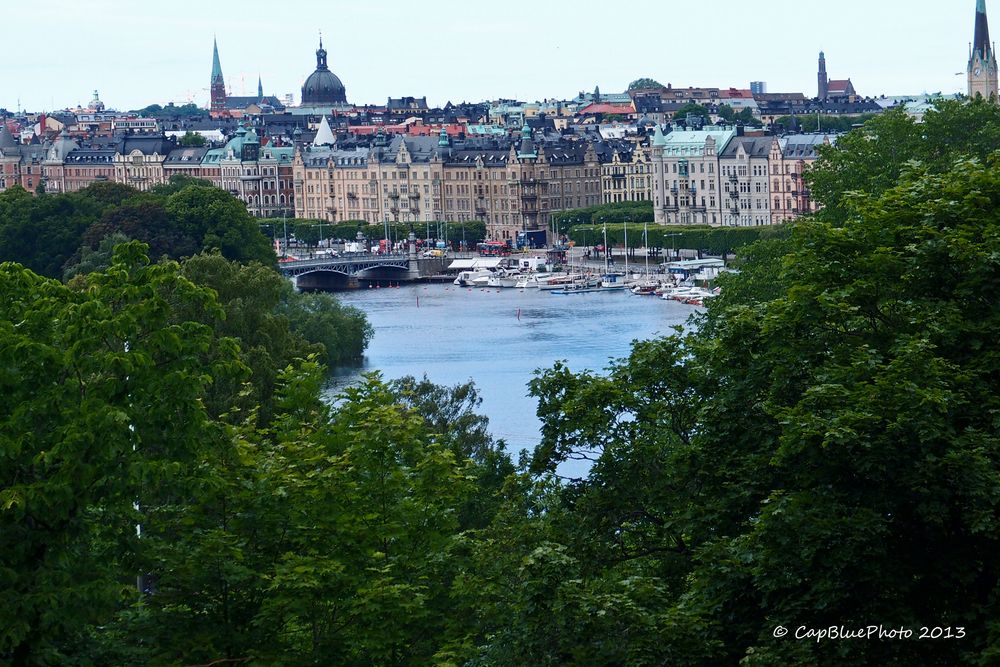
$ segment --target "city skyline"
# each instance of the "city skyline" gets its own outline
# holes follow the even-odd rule
[[[128,110],[156,103],[207,104],[213,37],[217,38],[226,85],[234,95],[255,94],[259,74],[266,94],[293,94],[297,102],[302,82],[314,68],[318,34],[321,29],[332,70],[344,81],[350,103],[382,104],[388,96],[426,96],[430,105],[507,98],[527,100],[571,97],[580,91],[622,92],[631,80],[645,76],[676,87],[705,86],[748,88],[751,80],[767,81],[768,91],[816,94],[816,58],[825,50],[830,78],[850,78],[861,95],[965,92],[965,65],[973,30],[974,0],[949,5],[893,0],[876,4],[845,0],[836,16],[807,17],[789,0],[771,2],[766,12],[733,2],[708,12],[662,12],[655,3],[639,0],[625,12],[594,11],[583,3],[572,10],[516,0],[500,10],[445,0],[431,0],[419,6],[385,1],[380,7],[345,5],[332,12],[316,1],[298,3],[294,15],[280,21],[261,18],[257,10],[273,11],[273,4],[244,2],[237,11],[178,0],[166,17],[118,0],[95,0],[84,6],[56,0],[31,13],[46,25],[46,37],[39,42],[36,31],[14,31],[12,52],[31,55],[5,71],[0,87],[0,107],[38,111],[86,105],[96,88],[109,107]],[[86,70],[71,67],[70,62],[86,63]]]

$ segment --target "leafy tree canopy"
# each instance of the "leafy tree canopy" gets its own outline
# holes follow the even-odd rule
[[[629,92],[642,89],[663,89],[666,87],[657,81],[651,78],[640,78],[633,81],[629,84],[627,89]]]

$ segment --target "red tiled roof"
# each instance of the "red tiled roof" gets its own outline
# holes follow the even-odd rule
[[[592,103],[578,112],[578,115],[609,114],[620,114],[625,115],[635,113],[634,105],[599,103]]]
[[[748,89],[740,89],[730,88],[727,90],[719,90],[719,98],[730,99],[734,99],[738,98],[745,99],[752,99],[753,95],[752,91]]]

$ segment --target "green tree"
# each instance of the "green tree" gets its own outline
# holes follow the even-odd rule
[[[221,441],[201,402],[211,378],[239,372],[234,354],[212,353],[218,346],[233,351],[228,342],[215,340],[207,326],[172,322],[172,313],[178,304],[195,304],[205,312],[218,312],[210,293],[180,277],[175,264],[151,265],[135,243],[120,246],[110,270],[88,276],[85,289],[74,290],[11,263],[0,265],[0,386],[6,399],[0,409],[0,449],[5,463],[0,468],[0,661],[11,664],[85,664],[93,629],[109,621],[118,604],[136,596],[134,587],[140,543],[136,532],[169,486],[173,494],[185,494],[199,474],[198,461]]]
[[[805,174],[814,199],[824,207],[823,217],[840,223],[846,218],[849,201],[856,191],[877,194],[893,188],[910,163],[917,162],[934,172],[948,171],[957,159],[967,156],[986,161],[1000,146],[1000,107],[987,101],[974,100],[969,102],[941,101],[935,103],[935,108],[924,116],[923,123],[918,124],[901,109],[888,111],[870,120],[861,128],[839,138],[834,145],[819,148],[820,157],[815,168]]]
[[[697,116],[703,118],[706,123],[709,121],[710,113],[707,107],[693,102],[690,102],[679,108],[674,114],[674,118],[681,121],[685,121],[689,115]]]
[[[554,513],[539,538],[552,544],[545,553],[590,592],[609,585],[623,596],[614,607],[636,611],[636,627],[655,628],[656,646],[604,623],[575,645],[578,664],[616,664],[604,654],[606,641],[635,652],[627,664],[986,664],[996,652],[1000,478],[993,414],[1000,403],[994,330],[1000,321],[995,292],[1000,166],[995,156],[989,163],[963,160],[941,174],[917,167],[903,172],[899,184],[848,199],[843,222],[804,221],[788,237],[757,244],[743,259],[742,273],[726,278],[724,291],[691,333],[635,345],[629,359],[614,364],[606,377],[554,368],[534,381],[544,436],[532,462],[540,473],[573,456],[596,458],[589,477],[556,491],[565,519]],[[964,627],[965,640],[951,643],[779,641],[772,634],[774,627],[865,627],[872,623],[919,628],[927,617]],[[574,627],[589,616],[568,603],[551,606],[549,627]],[[533,657],[552,655],[531,644],[527,628],[523,639],[504,635],[506,649]],[[627,582],[641,582],[647,593],[627,592]],[[771,275],[770,292],[754,292]],[[552,663],[573,664],[561,655]]]
[[[131,240],[119,231],[102,238],[96,250],[86,245],[82,246],[76,255],[68,261],[63,274],[63,281],[68,282],[76,276],[83,276],[93,272],[104,271],[110,267],[113,261],[115,247]]]
[[[151,194],[164,196],[172,194],[192,185],[204,187],[215,187],[211,181],[183,174],[172,174],[166,184],[159,184],[150,189]]]
[[[296,241],[305,245],[310,248],[314,247],[320,242],[320,231],[318,225],[307,222],[297,222],[294,227],[294,233]]]
[[[216,188],[187,186],[167,197],[165,207],[179,233],[199,240],[202,249],[218,248],[224,257],[238,261],[257,261],[269,265],[275,262],[274,252],[267,238],[262,235],[256,222],[247,211],[243,203],[228,193]]]
[[[665,87],[657,81],[651,78],[640,78],[633,81],[628,85],[627,91],[629,92],[642,89],[664,89]]]
[[[204,136],[188,130],[179,140],[179,145],[183,147],[200,147],[206,145],[206,140]]]
[[[13,188],[0,194],[0,261],[15,261],[40,274],[49,277],[61,277],[64,266],[80,246],[82,233],[101,216],[103,204],[83,194],[49,195],[42,197],[32,197],[21,188]]]

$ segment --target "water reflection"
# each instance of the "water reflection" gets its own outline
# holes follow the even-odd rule
[[[471,290],[450,285],[414,285],[397,288],[368,289],[337,294],[342,302],[365,311],[376,332],[361,367],[338,370],[329,389],[330,398],[367,371],[379,370],[385,379],[426,375],[435,383],[449,385],[474,380],[483,399],[481,410],[489,417],[492,434],[506,440],[511,450],[532,449],[538,442],[540,424],[536,416],[536,401],[527,394],[527,385],[536,369],[550,367],[558,360],[565,360],[571,370],[603,370],[611,359],[628,355],[631,341],[672,333],[671,328],[685,322],[693,308],[675,302],[621,293],[598,293],[558,296],[534,289]]]

